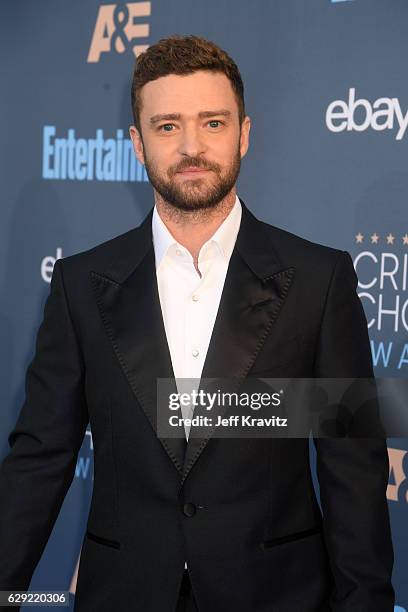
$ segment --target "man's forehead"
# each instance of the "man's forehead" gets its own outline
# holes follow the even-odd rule
[[[227,76],[223,72],[207,70],[198,70],[188,74],[177,74],[173,73],[159,77],[146,83],[145,87],[166,87],[171,87],[176,84],[181,87],[185,85],[187,88],[190,83],[195,83],[199,82],[206,83],[216,83],[225,82],[226,85],[230,82]]]
[[[220,111],[226,115],[236,113],[235,107],[236,103],[230,80],[222,73],[212,73],[208,71],[201,71],[188,75],[168,75],[149,82],[142,89],[142,109],[148,116],[148,121],[152,118],[154,123],[158,115],[185,114],[204,117],[206,113],[215,113]]]

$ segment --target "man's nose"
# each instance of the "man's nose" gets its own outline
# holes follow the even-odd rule
[[[184,127],[182,131],[182,135],[180,141],[179,148],[179,152],[184,155],[187,155],[191,157],[196,157],[205,152],[206,146],[203,137],[200,133],[200,127],[193,125]]]

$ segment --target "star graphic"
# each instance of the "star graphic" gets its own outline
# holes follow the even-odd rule
[[[377,233],[373,233],[375,234],[371,235],[371,241],[373,244],[377,244],[379,239],[379,235]]]
[[[408,233],[407,233],[402,237],[403,243],[403,244],[408,245]]]
[[[394,244],[394,241],[395,237],[390,233],[389,233],[386,238],[387,240],[387,244]]]
[[[361,233],[360,231],[355,237],[356,241],[356,243],[362,243],[364,238],[364,237]]]

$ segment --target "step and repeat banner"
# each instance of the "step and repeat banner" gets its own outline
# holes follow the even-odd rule
[[[127,131],[131,122],[130,85],[133,67],[139,53],[158,40],[172,34],[196,34],[214,41],[226,50],[238,64],[245,84],[247,112],[252,122],[249,151],[242,164],[237,192],[257,217],[314,241],[351,252],[359,279],[359,292],[367,317],[375,370],[377,377],[408,378],[408,82],[406,78],[408,3],[404,0],[164,0],[108,3],[97,0],[3,0],[0,7],[1,107],[0,174],[1,178],[0,237],[1,336],[0,353],[0,460],[8,453],[7,439],[24,399],[24,374],[32,355],[55,260],[90,248],[139,224],[153,205],[153,192],[143,167],[135,160]],[[32,589],[69,589],[74,595],[78,562],[92,492],[93,450],[91,433],[87,430],[78,459],[74,480],[31,585]],[[388,438],[390,473],[387,493],[395,550],[394,582],[398,612],[408,611],[408,534],[408,439]]]

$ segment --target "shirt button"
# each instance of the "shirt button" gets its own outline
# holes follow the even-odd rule
[[[176,249],[176,255],[179,256],[182,254],[180,249]]]
[[[192,295],[192,299],[195,303],[196,302],[199,300],[199,295],[195,294]]]
[[[193,357],[197,357],[199,355],[199,351],[197,349],[193,349],[195,350],[192,350],[192,355]]]

